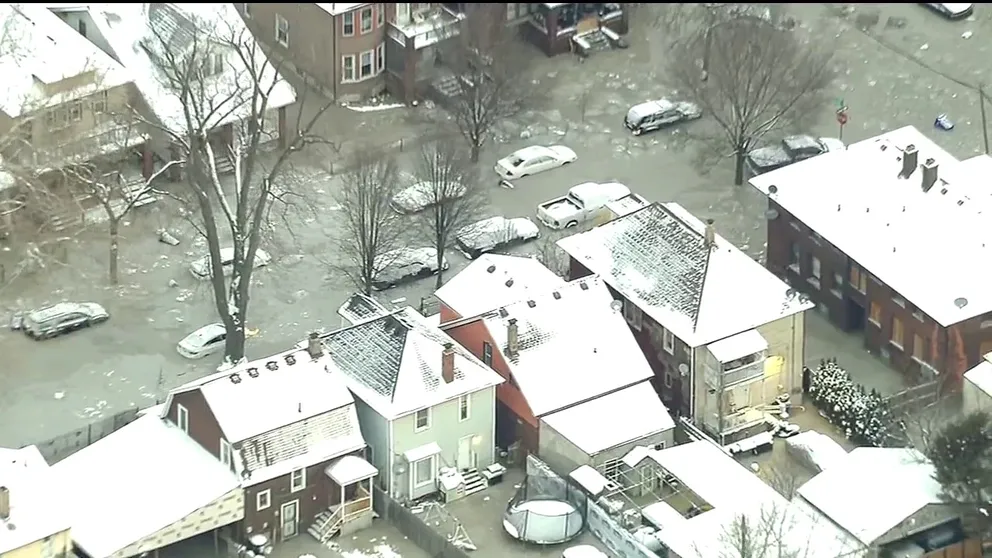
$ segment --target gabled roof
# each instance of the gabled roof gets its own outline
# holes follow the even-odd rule
[[[343,304],[338,308],[338,314],[346,321],[348,325],[354,325],[389,314],[389,311],[374,299],[361,293],[355,293]]]
[[[335,16],[343,14],[364,6],[371,5],[368,3],[317,3],[316,5],[330,15]]]
[[[539,417],[573,406],[636,384],[652,377],[653,373],[621,313],[613,308],[614,301],[605,283],[597,277],[589,277],[568,283],[559,288],[484,314],[483,320],[496,346],[508,364],[513,377],[535,416]],[[510,356],[507,350],[509,320],[515,320],[518,334],[518,350],[516,356]]]
[[[54,474],[36,446],[31,445],[20,449],[0,448],[0,485],[9,489],[10,515],[7,520],[0,519],[0,556],[12,551],[70,528],[71,520],[65,510],[67,502]]]
[[[713,248],[707,248],[705,240],[705,224],[676,203],[655,203],[586,232],[561,239],[557,244],[576,261],[598,275],[614,289],[658,323],[690,346],[701,346],[768,323],[813,307],[810,302],[724,238],[716,234]]]
[[[324,335],[322,339],[331,359],[354,394],[388,421],[469,393],[497,385],[503,381],[500,376],[411,308],[407,307],[376,319]],[[442,353],[446,344],[450,344],[455,352],[454,379],[450,384],[443,380],[441,370]]]
[[[912,448],[864,448],[853,449],[845,459],[818,474],[799,488],[798,493],[815,508],[866,545],[870,545],[900,523],[927,505],[940,503],[940,486],[934,479],[934,467],[924,455]]]
[[[463,317],[476,316],[488,311],[528,298],[531,294],[548,292],[563,285],[565,281],[556,275],[535,258],[509,255],[483,254],[436,291],[435,295],[440,301]]]
[[[987,224],[992,206],[992,190],[988,178],[992,160],[983,154],[961,162],[911,125],[848,146],[846,150],[832,152],[755,177],[749,182],[797,219],[944,327],[992,311],[992,289],[988,289],[988,278],[992,273],[992,231]],[[929,191],[923,191],[923,164],[930,158],[937,164],[937,179]],[[912,145],[917,149],[917,164],[907,178],[903,171],[904,150]]]

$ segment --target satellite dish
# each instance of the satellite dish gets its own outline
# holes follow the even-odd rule
[[[779,213],[776,209],[772,208],[767,210],[766,209],[765,215],[766,219],[770,221],[772,221],[778,218],[779,217]]]
[[[960,309],[964,308],[968,303],[967,299],[963,297],[959,297],[954,300],[954,305]]]
[[[775,185],[769,185],[768,190],[769,194],[772,195],[777,194],[778,190],[777,186]]]
[[[688,374],[689,370],[689,366],[685,363],[681,363],[678,367],[679,373],[680,371],[681,376],[685,376]]]
[[[623,301],[619,300],[613,300],[610,304],[610,308],[615,312],[620,312],[623,308]]]

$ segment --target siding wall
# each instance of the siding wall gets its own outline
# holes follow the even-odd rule
[[[389,485],[391,472],[389,468],[392,460],[392,453],[389,447],[389,422],[380,415],[363,401],[356,397],[355,401],[360,427],[363,437],[371,451],[371,457],[370,462],[378,469],[379,473],[375,480],[378,485],[389,492],[393,489]]]
[[[13,550],[7,551],[2,554],[3,558],[45,558],[47,555],[43,552],[45,548],[44,542],[45,538],[42,539]],[[57,556],[67,556],[72,549],[72,542],[69,529],[52,535],[52,548]]]

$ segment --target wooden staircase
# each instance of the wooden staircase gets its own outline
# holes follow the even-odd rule
[[[488,483],[484,477],[479,473],[477,469],[469,469],[462,472],[461,474],[465,482],[464,487],[464,496],[468,496],[472,494],[480,492],[484,490],[488,487]]]
[[[316,539],[321,545],[325,544],[335,535],[340,531],[343,520],[344,505],[340,505],[335,508],[322,511],[315,519],[314,523],[308,528],[308,533]]]

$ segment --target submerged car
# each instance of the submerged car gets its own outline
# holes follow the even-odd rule
[[[949,19],[953,20],[966,18],[973,13],[973,4],[967,3],[952,3],[948,4],[940,3],[923,3],[924,6],[937,13]]]
[[[671,101],[667,99],[645,102],[632,107],[626,114],[623,125],[636,135],[655,130],[678,123],[697,119],[702,116],[702,111],[698,106],[692,103],[683,101]]]
[[[36,340],[47,339],[107,321],[110,314],[99,304],[91,302],[63,302],[27,312],[15,314],[11,321],[11,329],[24,331],[27,336]]]
[[[745,161],[746,169],[751,176],[760,175],[821,154],[845,149],[845,145],[841,140],[834,138],[819,138],[809,135],[792,135],[784,138],[777,143],[749,151]]]
[[[199,359],[220,351],[224,349],[226,338],[226,329],[222,323],[213,323],[202,327],[182,339],[177,345],[177,352],[182,356],[189,359]]]
[[[553,145],[551,146],[532,146],[520,149],[509,156],[499,160],[494,167],[495,172],[502,178],[506,180],[524,177],[565,165],[577,160],[577,154],[571,149],[562,145]]]
[[[429,182],[418,182],[394,194],[390,204],[393,209],[399,213],[404,214],[418,213],[449,199],[457,199],[463,197],[466,192],[466,186],[459,184],[439,185]]]
[[[382,266],[372,283],[372,287],[376,290],[384,290],[415,279],[432,275],[439,273],[436,249],[427,247],[421,248],[408,248],[393,250],[382,254],[379,258]],[[441,266],[441,270],[447,270],[450,266],[445,258]]]
[[[198,279],[203,280],[210,278],[211,274],[211,263],[209,253],[196,260],[190,264],[190,271],[193,276]],[[224,247],[220,252],[224,275],[230,274],[234,259],[234,247]],[[257,248],[253,264],[254,269],[265,266],[271,261],[270,255],[265,251]]]
[[[525,218],[508,218],[496,216],[473,223],[458,230],[455,236],[455,243],[459,251],[470,259],[474,259],[484,253],[522,243],[535,239],[540,236],[538,226],[529,219]]]

